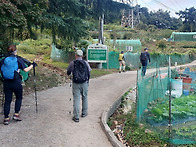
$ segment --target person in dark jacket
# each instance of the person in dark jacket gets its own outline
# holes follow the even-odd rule
[[[31,65],[27,67],[22,59],[17,56],[17,49],[15,45],[10,45],[8,48],[9,55],[0,61],[0,69],[2,74],[3,80],[3,89],[5,94],[4,111],[4,125],[8,125],[10,120],[9,116],[10,108],[10,107],[12,100],[13,93],[14,93],[16,97],[15,104],[15,112],[13,116],[13,119],[16,121],[20,121],[22,120],[19,115],[20,109],[21,109],[22,101],[23,90],[22,85],[22,79],[19,73],[20,69],[26,72],[27,72],[33,68],[33,65]],[[12,79],[5,78],[5,77],[2,70],[2,66],[4,66],[4,63],[7,57],[12,57],[8,59],[16,60],[18,64],[17,66],[16,64],[17,69],[18,70],[14,71],[14,78]],[[6,72],[9,72],[10,68],[8,69],[7,67]]]
[[[145,47],[144,52],[141,53],[140,57],[140,61],[142,65],[142,76],[145,76],[146,72],[147,64],[148,66],[148,62],[149,60],[149,65],[151,61],[150,56],[148,52],[148,48],[146,48]]]
[[[82,97],[82,112],[81,117],[86,117],[88,112],[88,83],[89,81],[91,68],[88,62],[83,60],[82,58],[83,56],[83,52],[82,50],[78,50],[75,52],[75,56],[76,60],[72,61],[69,65],[67,69],[67,74],[68,76],[72,74],[71,73],[73,74],[73,79],[72,77],[73,83],[72,87],[73,99],[73,116],[72,120],[76,122],[79,122],[80,104],[81,95]],[[89,74],[85,81],[81,82],[76,82],[76,77],[74,77],[74,72],[76,67],[77,69],[76,62],[77,61],[83,61],[85,64]]]

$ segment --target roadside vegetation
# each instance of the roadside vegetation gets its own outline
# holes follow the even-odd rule
[[[151,131],[147,125],[143,123],[140,123],[136,122],[136,103],[132,98],[131,102],[132,100],[131,104],[129,103],[131,105],[131,109],[129,112],[125,112],[125,105],[126,101],[130,98],[127,97],[129,93],[133,91],[133,89],[130,89],[129,91],[125,93],[122,97],[121,104],[108,120],[107,124],[111,129],[119,140],[126,146],[141,146],[145,147],[150,146],[158,146],[162,147],[167,146],[167,142],[166,142],[161,139],[161,135],[155,132]]]
[[[107,123],[110,128],[118,139],[120,141],[126,146],[130,147],[135,146],[139,146],[144,147],[153,146],[166,147],[171,145],[168,142],[168,129],[167,125],[164,128],[162,125],[160,130],[157,130],[144,120],[139,123],[136,120],[136,102],[133,97],[128,96],[130,92],[133,93],[133,90],[131,89],[124,94],[121,99],[121,103],[114,113],[109,118]],[[196,112],[192,111],[195,105],[195,95],[191,95],[189,96],[184,96],[180,98],[173,100],[172,117],[172,122],[175,123],[181,120],[183,118],[194,117]],[[149,110],[147,115],[152,116],[152,118],[156,118],[153,123],[158,123],[165,120],[166,125],[168,122],[168,115],[169,117],[168,110],[168,101],[164,102],[159,100],[154,101],[150,103],[148,108]],[[184,139],[185,138],[194,140],[195,134],[196,125],[186,122],[186,126],[183,124],[177,127],[173,127],[173,136],[179,136]],[[188,147],[192,147],[196,145],[192,144],[184,144],[178,146]],[[129,105],[131,105],[131,109],[127,112],[126,106],[128,101],[130,101]]]

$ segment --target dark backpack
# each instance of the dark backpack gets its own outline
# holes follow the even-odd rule
[[[88,67],[85,61],[83,60],[75,60],[74,63],[73,78],[73,82],[76,83],[84,83],[84,82],[89,80],[90,75]]]
[[[146,52],[142,52],[140,56],[140,60],[147,60],[148,58]]]
[[[18,61],[16,56],[9,56],[5,58],[3,62],[3,66],[2,64],[1,69],[2,77],[5,79],[12,80],[19,76],[19,73],[17,72],[18,70]]]

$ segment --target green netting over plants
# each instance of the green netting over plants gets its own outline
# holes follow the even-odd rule
[[[174,41],[196,41],[196,32],[172,32],[172,33],[169,40]]]
[[[152,74],[148,74],[147,76],[141,77],[141,70],[138,70],[138,77],[137,86],[138,90],[137,95],[137,115],[136,117],[138,122],[144,122],[149,125],[149,129],[155,131],[161,135],[162,139],[167,141],[175,145],[196,145],[196,67],[185,68],[173,68],[170,73],[171,73],[171,78],[169,78],[168,69],[164,70],[160,70],[159,68],[151,69],[147,69],[153,71]]]

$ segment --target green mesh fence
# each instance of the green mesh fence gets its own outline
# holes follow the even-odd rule
[[[138,79],[137,86],[138,90],[137,97],[137,121],[146,122],[147,125],[149,125],[149,129],[153,130],[160,134],[163,140],[165,140],[174,145],[196,145],[196,70],[195,66],[190,68],[182,69],[183,68],[176,69],[172,69],[171,76],[176,78],[168,78],[168,69],[159,71],[159,68],[147,69],[152,71],[152,74],[148,74],[147,76],[141,77],[141,70],[138,70]],[[171,98],[171,118],[169,112],[169,101]],[[171,121],[171,127],[168,127],[169,121]],[[157,65],[151,65],[157,67]]]
[[[136,69],[140,67],[141,65],[139,58],[140,57],[140,53],[125,52],[124,54],[126,66],[130,67],[132,69]],[[148,68],[152,68],[157,66],[167,66],[168,62],[168,59],[169,55],[153,54],[151,54],[151,64],[148,65]],[[183,64],[188,63],[194,60],[194,57],[189,55],[183,55],[173,54],[175,55],[170,55],[171,61],[171,65],[175,65],[175,62],[177,62],[177,64]],[[119,68],[119,64],[118,59],[120,52],[110,51],[109,53],[108,68],[111,69],[117,69]],[[103,68],[107,69],[107,63],[104,63],[103,66]]]
[[[56,47],[53,43],[52,46],[51,55],[50,56],[53,61],[68,62],[72,61],[74,58],[74,54],[75,56],[74,52],[67,52],[64,50],[56,48]]]
[[[140,51],[140,43],[135,40],[127,40],[129,41],[135,42],[135,46],[134,48],[135,52],[128,51],[124,53],[126,66],[127,66],[132,69],[136,69],[140,67],[141,65],[139,58],[140,54],[141,53],[137,51]],[[51,54],[50,56],[53,61],[68,62],[72,61],[74,58],[74,52],[67,52],[64,50],[58,49],[53,43],[52,47]],[[122,50],[124,49],[120,48],[120,50],[114,51],[109,51],[108,56],[108,63],[103,63],[103,68],[105,69],[109,68],[110,69],[117,69],[119,68],[119,64],[118,59],[121,49]],[[148,68],[156,67],[154,64],[155,63],[160,66],[166,66],[168,62],[168,57],[169,55],[165,55],[153,53],[154,54],[150,54],[151,58],[151,62],[152,64],[148,65]],[[194,60],[194,56],[189,55],[185,54],[185,55],[174,54],[169,56],[171,57],[171,65],[175,65],[175,62],[177,62],[177,64],[183,64],[188,63]],[[122,41],[121,47],[125,46],[129,44],[124,45]]]
[[[107,64],[108,64],[108,68],[111,69],[115,69],[119,68],[119,63],[118,59],[119,57],[119,53],[118,53],[114,51],[110,51],[108,55],[108,63],[103,63],[103,68],[107,69],[105,68],[107,68]]]
[[[111,69],[118,69],[119,67],[119,60],[118,62],[120,52],[110,51],[108,57],[109,58],[108,63],[103,63],[103,68],[107,69],[105,68],[107,68],[107,64],[108,64],[108,68]],[[139,59],[139,54],[135,53],[128,52],[124,53],[124,54],[126,66],[132,67],[135,68],[139,67],[140,64]]]
[[[194,56],[186,54],[181,54],[183,55],[178,54],[166,55],[162,54],[158,54],[154,53],[156,54],[150,54],[151,60],[152,63],[156,63],[160,66],[167,66],[168,64],[168,58],[170,55],[171,61],[171,65],[175,65],[175,62],[177,62],[177,64],[180,64],[178,65],[188,63],[194,60],[195,58]]]

